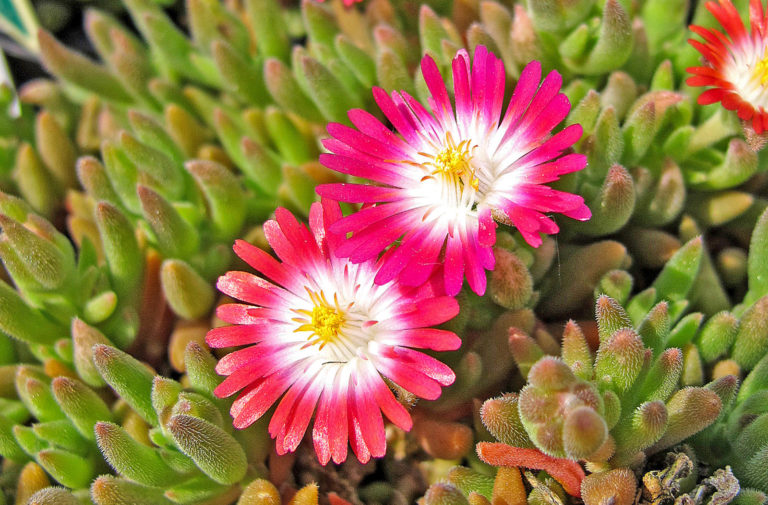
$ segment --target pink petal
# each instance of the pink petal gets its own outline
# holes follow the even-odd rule
[[[464,268],[462,245],[460,237],[447,237],[446,251],[443,268],[444,268],[444,283],[446,294],[450,296],[456,295],[460,290],[463,282]]]
[[[260,418],[274,403],[285,391],[291,384],[292,378],[288,372],[284,371],[273,374],[243,391],[233,404],[230,412],[234,418],[234,426],[239,429],[245,428]]]
[[[403,365],[407,365],[436,381],[443,386],[447,386],[453,383],[455,379],[455,375],[450,367],[430,356],[421,352],[415,350],[402,347],[391,347],[382,354],[400,360]]]
[[[425,375],[419,373],[412,368],[395,359],[391,359],[383,357],[375,357],[375,366],[382,374],[403,388],[419,397],[431,400],[437,399],[441,393],[441,386],[434,380]]]
[[[355,407],[360,428],[360,430],[368,450],[373,457],[383,457],[386,450],[386,445],[384,425],[380,410],[374,400],[371,389],[368,385],[366,379],[358,375],[357,379],[358,383],[355,389]]]
[[[232,297],[252,304],[269,307],[275,307],[284,306],[294,301],[293,295],[281,288],[252,274],[245,272],[231,271],[218,278],[217,287],[222,293]]]
[[[375,203],[399,199],[404,197],[401,190],[395,188],[345,183],[335,183],[331,184],[324,184],[317,187],[316,191],[320,196],[330,198],[335,200],[353,203]]]
[[[217,348],[238,346],[258,343],[262,341],[266,335],[272,335],[276,333],[277,328],[275,324],[259,318],[257,323],[253,324],[221,327],[210,329],[206,336],[206,342],[210,347]]]
[[[459,311],[459,305],[453,297],[447,296],[424,300],[407,308],[408,312],[402,312],[395,314],[395,318],[391,325],[392,329],[405,329],[425,327],[440,324],[456,316]]]
[[[461,344],[461,340],[456,334],[451,331],[431,328],[420,328],[393,332],[381,339],[381,343],[441,351],[457,350]]]
[[[410,430],[412,426],[412,421],[408,412],[401,403],[396,400],[392,392],[378,375],[378,372],[371,370],[376,373],[376,377],[369,380],[374,397],[381,410],[393,424],[406,431]],[[372,365],[369,360],[366,365],[373,369]]]

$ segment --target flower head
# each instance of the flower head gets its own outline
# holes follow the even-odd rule
[[[442,263],[445,289],[450,296],[459,292],[465,275],[471,288],[480,295],[486,288],[485,271],[494,267],[495,220],[515,226],[530,245],[541,245],[540,233],[556,233],[559,227],[545,213],[558,212],[583,221],[592,215],[581,197],[544,186],[563,174],[583,169],[587,160],[582,154],[563,154],[582,134],[580,125],[572,125],[551,136],[550,131],[567,116],[571,104],[560,91],[562,77],[554,71],[541,82],[541,65],[534,61],[524,69],[502,118],[505,72],[501,60],[478,45],[472,66],[467,52],[461,49],[452,62],[455,109],[433,58],[424,56],[421,69],[431,94],[430,111],[405,92],[389,94],[377,87],[373,95],[381,110],[400,135],[395,134],[364,110],[351,110],[348,116],[357,129],[334,123],[327,126],[331,137],[323,144],[332,153],[321,155],[321,162],[333,170],[372,180],[378,185],[348,184],[328,184],[317,187],[318,194],[339,200],[367,204],[361,211],[341,219],[330,230],[336,233],[352,233],[351,239],[338,250],[354,262],[369,260],[400,238],[399,246],[388,250],[375,282],[383,284],[399,276],[408,285],[420,285]]]
[[[713,86],[698,97],[698,104],[705,105],[721,102],[725,109],[735,111],[741,120],[750,121],[755,132],[759,134],[768,129],[768,40],[768,18],[760,0],[750,0],[750,14],[751,33],[746,30],[738,12],[730,0],[718,0],[718,2],[709,1],[705,5],[725,30],[725,34],[718,30],[692,25],[690,29],[703,38],[704,42],[692,39],[688,41],[705,57],[706,65],[687,69],[693,76],[687,79],[687,84],[693,86]]]
[[[276,210],[276,219],[264,224],[265,236],[281,261],[242,240],[235,243],[234,252],[265,277],[232,270],[218,280],[219,290],[246,303],[220,306],[217,313],[222,320],[236,325],[210,330],[206,340],[211,347],[247,346],[220,359],[216,372],[228,376],[214,392],[222,398],[241,391],[231,410],[236,428],[249,426],[277,403],[268,428],[279,454],[296,450],[315,412],[312,434],[317,456],[323,465],[331,459],[338,464],[346,458],[348,441],[360,462],[385,455],[385,439],[382,412],[396,425],[407,431],[412,423],[408,413],[385,384],[384,377],[422,398],[435,399],[441,394],[441,387],[452,383],[455,376],[448,366],[414,349],[455,350],[461,342],[453,332],[425,327],[439,324],[455,316],[460,308],[452,297],[436,296],[428,284],[418,289],[393,282],[377,286],[373,281],[379,266],[374,260],[354,264],[334,254],[344,239],[328,233],[328,227],[342,216],[336,202],[322,201],[311,206],[309,230],[283,208]]]

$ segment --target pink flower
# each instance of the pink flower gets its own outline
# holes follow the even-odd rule
[[[359,3],[363,1],[364,0],[343,0],[343,2],[344,6],[348,8],[352,7],[355,3]],[[315,0],[321,3],[325,1],[326,0]]]
[[[707,2],[705,6],[725,29],[727,36],[718,30],[693,25],[689,28],[703,38],[704,42],[692,39],[688,41],[704,56],[706,66],[687,68],[693,76],[688,78],[686,83],[691,86],[714,86],[699,95],[698,104],[705,105],[720,102],[725,109],[737,112],[738,117],[745,121],[750,121],[755,132],[759,134],[768,129],[768,44],[768,18],[760,0],[751,0],[749,9],[751,32],[746,30],[738,12],[730,0],[719,0],[719,3]]]
[[[377,87],[373,91],[376,102],[400,135],[396,135],[372,115],[362,110],[351,110],[348,116],[357,129],[338,124],[327,126],[331,137],[323,143],[332,154],[321,154],[320,162],[333,170],[374,181],[375,185],[351,184],[328,184],[317,187],[319,195],[343,201],[366,204],[363,210],[343,218],[330,229],[335,233],[352,233],[351,239],[339,248],[339,253],[355,262],[368,261],[400,238],[399,246],[388,249],[375,281],[383,284],[399,276],[407,285],[418,285],[428,279],[437,265],[444,264],[443,274],[446,293],[454,296],[460,289],[465,275],[472,290],[483,295],[486,285],[485,271],[494,267],[495,220],[516,227],[528,243],[535,247],[541,244],[540,233],[557,233],[559,227],[545,213],[558,212],[583,221],[592,215],[581,197],[544,186],[564,174],[585,168],[586,158],[582,154],[562,154],[581,137],[582,127],[574,124],[551,136],[550,131],[568,115],[569,101],[560,91],[562,80],[558,72],[551,72],[540,85],[541,65],[533,61],[524,69],[502,119],[505,73],[501,60],[478,45],[471,68],[467,52],[462,49],[452,61],[455,109],[434,60],[427,55],[422,59],[422,71],[431,95],[430,112],[405,92],[389,94]]]
[[[282,207],[276,210],[276,219],[264,223],[265,236],[282,263],[265,252],[245,242],[237,241],[233,250],[264,277],[234,270],[219,278],[218,288],[224,293],[246,303],[220,306],[216,315],[233,326],[212,329],[205,338],[211,347],[247,346],[220,359],[216,372],[228,376],[214,391],[221,398],[240,392],[231,409],[235,427],[246,428],[277,404],[268,427],[279,455],[296,450],[316,411],[312,437],[320,463],[345,461],[348,441],[361,463],[386,454],[383,414],[403,430],[411,429],[412,419],[384,382],[384,377],[420,397],[435,400],[456,377],[450,368],[416,349],[453,350],[460,346],[460,340],[453,332],[425,327],[442,323],[458,314],[458,303],[451,297],[435,295],[426,284],[420,290],[393,282],[382,285],[373,284],[379,265],[373,260],[354,264],[335,255],[343,239],[328,233],[326,229],[342,216],[337,202],[313,203],[310,213],[310,231]]]

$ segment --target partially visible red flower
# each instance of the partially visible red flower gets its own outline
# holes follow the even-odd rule
[[[690,26],[691,30],[703,38],[703,42],[693,39],[688,40],[703,55],[706,65],[687,69],[693,76],[686,81],[689,86],[713,86],[698,97],[698,104],[705,105],[720,102],[725,109],[737,112],[738,117],[745,121],[750,121],[755,132],[759,134],[768,129],[768,39],[768,18],[760,0],[750,0],[749,11],[751,30],[747,31],[737,10],[730,0],[718,0],[718,2],[708,1],[705,5],[725,30],[726,34],[716,29],[709,29],[695,25]]]
[[[344,6],[348,8],[352,6],[356,3],[360,3],[364,0],[343,0],[343,2]],[[325,1],[326,0],[315,0],[321,3]]]
[[[278,454],[295,451],[315,414],[312,436],[320,463],[345,461],[348,441],[361,463],[386,453],[383,415],[406,431],[413,425],[408,412],[396,399],[384,381],[384,377],[422,398],[434,399],[456,378],[450,367],[415,349],[456,350],[461,340],[451,331],[427,328],[447,321],[460,311],[453,297],[437,296],[428,283],[420,288],[406,287],[395,281],[380,286],[373,283],[380,265],[374,260],[354,264],[335,255],[344,239],[326,230],[342,216],[338,203],[327,201],[311,205],[309,229],[299,223],[289,211],[279,207],[275,219],[264,223],[265,236],[282,263],[256,247],[239,240],[233,250],[264,277],[234,270],[219,278],[218,290],[246,304],[224,304],[216,310],[219,318],[235,325],[211,329],[205,340],[212,347],[246,346],[220,359],[216,371],[228,377],[215,389],[216,396],[225,397],[240,392],[231,409],[236,429],[247,427],[277,404],[268,427]]]
[[[554,70],[542,80],[541,64],[534,61],[525,67],[504,111],[506,74],[501,60],[482,46],[477,46],[472,63],[466,50],[460,50],[452,62],[454,98],[453,103],[435,61],[427,55],[420,66],[431,95],[428,109],[405,92],[389,94],[379,87],[372,90],[378,106],[400,135],[396,134],[365,110],[351,110],[348,116],[356,128],[334,123],[327,126],[331,137],[323,145],[332,153],[320,155],[320,162],[334,170],[372,181],[376,184],[327,184],[317,187],[319,195],[341,201],[367,204],[361,211],[342,218],[330,231],[345,234],[352,231],[352,237],[338,252],[356,262],[372,259],[388,247],[376,283],[384,283],[399,277],[405,284],[418,285],[442,267],[445,290],[450,296],[459,292],[465,276],[471,289],[482,296],[486,288],[486,271],[494,268],[495,221],[515,226],[527,242],[536,248],[542,242],[540,234],[558,233],[559,228],[549,214],[558,213],[583,221],[592,215],[581,196],[553,189],[547,185],[567,173],[583,169],[587,161],[583,154],[566,153],[582,134],[581,125],[570,125],[552,136],[552,131],[568,114],[571,105],[561,90],[562,77]],[[401,238],[397,247],[389,246]]]

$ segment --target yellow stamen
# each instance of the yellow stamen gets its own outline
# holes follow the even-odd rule
[[[766,56],[756,64],[752,72],[753,78],[757,78],[760,80],[760,84],[764,86],[768,83],[768,56]]]
[[[344,314],[333,308],[325,306],[315,306],[312,311],[312,325],[315,333],[319,339],[326,343],[333,341],[338,336],[340,328],[344,324],[345,320]]]
[[[326,345],[337,340],[346,321],[345,313],[339,305],[337,296],[335,294],[333,304],[329,303],[322,291],[319,294],[307,289],[309,296],[313,303],[313,307],[311,311],[304,309],[295,310],[293,311],[306,317],[292,318],[294,322],[302,323],[294,332],[307,331],[312,332],[305,347],[318,344],[321,350]]]
[[[477,191],[479,184],[478,179],[474,177],[474,170],[471,165],[472,154],[470,153],[468,141],[462,141],[457,146],[449,132],[446,137],[446,147],[434,156],[432,161],[424,164],[434,167],[431,175],[441,174],[446,177],[470,186]]]

